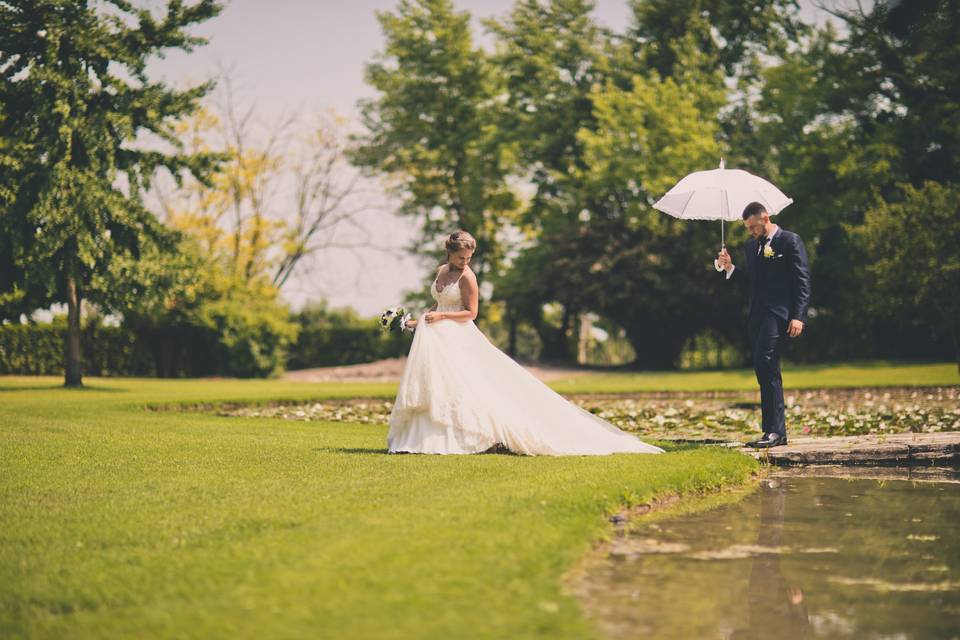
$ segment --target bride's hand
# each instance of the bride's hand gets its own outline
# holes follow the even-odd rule
[[[427,312],[423,317],[425,321],[429,324],[431,324],[437,321],[444,320],[443,313],[434,311],[432,312]]]

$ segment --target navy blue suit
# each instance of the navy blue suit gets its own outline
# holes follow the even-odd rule
[[[754,368],[761,392],[762,416],[762,429],[765,434],[771,432],[786,436],[785,415],[780,359],[783,342],[787,339],[787,327],[790,320],[805,321],[811,291],[808,258],[803,242],[797,234],[778,227],[770,244],[773,256],[765,256],[759,241],[751,238],[745,245],[745,261],[737,265],[729,278],[749,287],[748,332],[752,351]]]

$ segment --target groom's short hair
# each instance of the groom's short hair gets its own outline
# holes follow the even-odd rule
[[[758,202],[750,202],[744,209],[742,213],[742,219],[746,220],[750,217],[761,214],[762,213],[766,213],[767,211],[764,205]]]

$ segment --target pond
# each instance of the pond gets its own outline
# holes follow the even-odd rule
[[[757,490],[738,502],[691,515],[643,518],[601,550],[570,581],[570,587],[601,631],[612,638],[960,638],[960,484],[952,473],[940,481],[811,477],[792,473],[765,477]]]
[[[791,426],[790,437],[908,433],[932,433],[960,431],[960,386],[948,387],[912,387],[873,389],[816,389],[792,391],[785,398],[788,422]],[[759,394],[755,392],[649,392],[618,395],[571,395],[570,399],[584,408],[621,428],[634,432],[646,439],[662,439],[743,441],[756,439],[759,429]],[[384,399],[356,398],[264,406],[220,406],[217,411],[224,415],[251,417],[271,417],[305,421],[330,421],[387,424],[393,403]]]

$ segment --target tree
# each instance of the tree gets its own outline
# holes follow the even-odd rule
[[[920,0],[913,2],[877,2],[866,12],[862,7],[832,12],[842,21],[848,32],[833,60],[833,80],[828,111],[821,118],[843,118],[850,123],[852,143],[847,145],[848,153],[837,173],[843,177],[860,175],[866,178],[847,190],[847,200],[859,199],[856,213],[842,231],[847,239],[836,255],[858,256],[856,244],[862,237],[850,232],[863,221],[869,227],[881,224],[868,220],[888,208],[889,216],[901,215],[925,219],[913,210],[934,202],[951,206],[960,165],[960,46],[955,35],[960,27],[960,5],[948,0]],[[906,341],[903,335],[903,318],[876,312],[869,335],[874,346]],[[856,276],[851,283],[853,291],[866,292],[879,275],[864,266],[878,257],[871,253],[863,263],[846,267]],[[858,320],[871,301],[864,292],[844,300],[843,315]],[[941,339],[950,333],[945,326],[916,307],[910,312],[936,331]],[[949,262],[956,253],[928,257],[933,262]],[[872,206],[870,214],[864,211],[872,204],[867,192],[886,203]],[[846,333],[857,335],[859,327],[852,323]],[[864,168],[874,168],[873,175],[865,174]],[[939,266],[930,265],[932,272],[940,273]],[[907,309],[902,305],[893,305],[889,308]]]
[[[843,80],[836,84],[831,103],[832,111],[848,114],[854,118],[860,131],[874,140],[891,145],[900,150],[899,163],[915,187],[923,180],[953,181],[960,172],[960,94],[960,43],[956,36],[960,26],[960,4],[949,0],[916,0],[909,2],[876,2],[868,14],[860,8],[833,12],[845,25],[849,32],[843,43],[842,55],[837,57],[836,77]],[[888,188],[896,189],[896,183],[889,183]]]
[[[210,253],[190,231],[183,231],[176,246],[159,251],[155,245],[146,245],[139,259],[126,261],[115,266],[126,274],[120,285],[143,287],[135,306],[123,310],[123,326],[132,331],[153,356],[157,377],[220,375],[244,377],[261,377],[276,374],[284,368],[289,345],[296,339],[297,327],[291,320],[288,307],[280,302],[278,291],[263,274],[249,281],[240,282],[221,253]]]
[[[655,72],[648,78],[636,76],[629,91],[618,88],[612,81],[596,89],[592,97],[598,121],[597,129],[580,131],[588,167],[580,179],[591,195],[581,225],[581,266],[569,265],[564,272],[591,276],[575,284],[595,312],[618,323],[625,331],[637,355],[637,364],[655,368],[674,367],[685,340],[712,321],[697,310],[716,306],[719,299],[716,275],[710,273],[709,259],[719,240],[716,227],[705,223],[678,221],[652,209],[651,203],[674,184],[678,177],[712,164],[720,154],[716,113],[723,96],[718,84],[699,77],[661,79]]]
[[[360,166],[386,177],[391,190],[401,199],[401,213],[417,218],[423,230],[415,251],[436,254],[438,237],[459,227],[470,231],[480,243],[472,264],[481,280],[499,258],[500,232],[517,205],[506,179],[512,160],[511,150],[497,141],[497,102],[499,79],[483,50],[473,46],[469,14],[454,12],[451,0],[401,0],[395,12],[381,12],[377,14],[386,39],[385,48],[366,69],[366,80],[380,95],[361,103],[362,119],[368,133],[357,138],[352,160]]]
[[[960,247],[960,186],[927,181],[919,188],[906,184],[901,186],[903,196],[898,202],[890,203],[880,200],[868,211],[863,225],[850,230],[874,259],[866,268],[869,275],[871,296],[868,300],[871,312],[883,316],[911,319],[907,326],[919,327],[950,336],[955,356],[960,371]]]
[[[582,144],[577,135],[579,131],[595,122],[591,99],[592,88],[606,77],[605,41],[600,29],[590,16],[595,4],[584,0],[519,0],[510,15],[502,21],[491,20],[486,23],[496,38],[497,52],[491,62],[502,76],[505,103],[497,134],[515,148],[520,171],[537,189],[524,218],[537,224],[550,207],[549,199],[562,188],[556,184],[574,170],[583,168]]]
[[[573,359],[577,317],[591,311],[626,325],[641,365],[670,367],[691,332],[704,330],[707,319],[683,304],[720,307],[717,318],[725,335],[737,336],[738,314],[729,296],[719,296],[719,284],[703,271],[716,244],[714,228],[674,222],[653,211],[650,204],[686,172],[715,166],[722,154],[722,109],[726,104],[725,77],[741,74],[750,55],[783,50],[782,36],[797,28],[791,0],[772,0],[748,7],[718,0],[692,0],[676,3],[647,0],[632,2],[633,22],[623,34],[604,32],[588,16],[594,4],[583,0],[519,1],[507,20],[490,23],[499,40],[495,62],[503,68],[508,95],[504,129],[517,149],[521,167],[529,168],[536,191],[523,217],[534,237],[511,267],[524,272],[503,274],[496,295],[508,302],[508,322],[520,317],[537,328],[546,358]],[[542,304],[557,301],[563,306],[559,326],[544,320]],[[682,295],[664,295],[667,290],[688,292]],[[703,258],[691,260],[691,251],[699,251]],[[663,321],[669,313],[684,320]],[[644,252],[649,264],[636,262]]]
[[[281,251],[271,282],[280,289],[304,260],[323,252],[335,249],[351,249],[369,245],[369,230],[362,220],[362,214],[374,208],[362,198],[366,190],[360,172],[348,163],[348,139],[342,132],[346,130],[347,120],[333,113],[318,116],[315,126],[296,148],[289,165],[294,180],[293,199],[295,204],[292,216],[288,216],[283,227]]]
[[[742,67],[758,53],[779,55],[785,52],[789,43],[796,41],[805,28],[797,16],[798,4],[797,0],[754,0],[750,2],[740,2],[728,0],[630,0],[632,21],[624,36],[631,59],[636,60],[641,69],[655,71],[664,76],[674,73],[683,54],[673,43],[689,39],[689,44],[707,60],[714,60],[728,77],[733,77],[742,72]]]
[[[330,111],[309,120],[298,116],[283,117],[272,123],[261,124],[252,106],[241,110],[234,96],[230,79],[225,77],[218,104],[181,123],[177,133],[186,148],[196,153],[214,149],[224,160],[204,181],[184,179],[179,185],[155,184],[153,191],[167,225],[192,235],[208,255],[218,257],[223,268],[233,275],[238,286],[264,278],[279,290],[308,259],[334,249],[351,249],[369,246],[370,231],[362,216],[375,207],[364,197],[367,192],[358,169],[349,165],[347,158],[347,120]]]
[[[178,92],[146,76],[147,60],[173,47],[189,51],[205,41],[189,34],[187,28],[216,16],[222,7],[213,0],[202,0],[192,5],[170,0],[161,18],[121,0],[113,0],[109,12],[82,0],[35,0],[17,3],[0,3],[0,99],[3,109],[0,131],[4,154],[0,167],[5,230],[11,233],[3,246],[3,263],[13,266],[14,276],[1,282],[7,312],[65,301],[68,309],[65,385],[82,385],[80,354],[80,302],[84,299],[106,309],[123,309],[133,302],[120,294],[141,294],[139,286],[120,286],[129,273],[114,266],[139,260],[148,244],[174,245],[175,240],[142,204],[141,195],[161,166],[178,176],[187,171],[201,176],[211,167],[214,157],[182,153],[173,124],[196,110],[200,99],[212,87],[209,83]],[[168,147],[160,151],[137,142],[152,134]]]
[[[785,224],[805,236],[812,260],[813,293],[810,331],[803,345],[808,354],[816,347],[820,358],[862,357],[890,349],[890,345],[905,343],[902,324],[888,314],[862,312],[871,303],[868,284],[874,280],[865,267],[874,258],[864,251],[862,238],[854,233],[877,198],[892,206],[904,197],[903,182],[918,188],[928,179],[948,184],[956,180],[960,147],[960,121],[957,114],[960,54],[954,33],[960,26],[960,11],[956,3],[928,0],[917,2],[875,3],[869,12],[859,9],[831,11],[846,28],[843,38],[829,25],[811,30],[778,59],[758,66],[742,104],[725,121],[726,136],[733,149],[757,149],[762,153],[737,154],[742,164],[774,180],[795,202],[782,215]],[[914,352],[929,352],[930,345],[913,341]],[[926,332],[911,332],[912,339]]]
[[[837,33],[829,22],[822,28],[811,29],[791,51],[755,70],[756,75],[749,84],[752,102],[743,101],[725,122],[726,137],[733,150],[736,163],[771,180],[795,201],[776,217],[777,223],[803,235],[810,255],[813,286],[809,329],[801,343],[803,353],[789,353],[790,357],[852,358],[872,340],[874,323],[861,312],[863,292],[857,248],[853,246],[844,226],[861,221],[871,199],[864,196],[897,180],[897,149],[878,139],[865,138],[851,115],[834,112],[836,86],[844,82],[837,66],[842,53]]]
[[[591,95],[594,86],[603,83],[608,74],[607,39],[590,15],[595,3],[582,0],[519,0],[507,18],[486,22],[496,39],[496,53],[491,61],[503,77],[504,106],[497,133],[501,141],[516,150],[518,178],[530,183],[535,188],[519,220],[529,240],[527,249],[495,279],[495,296],[505,302],[511,353],[516,349],[517,323],[523,320],[535,329],[541,342],[541,360],[568,361],[575,358],[576,335],[573,329],[583,304],[579,286],[565,286],[566,280],[553,268],[575,244],[579,225],[577,217],[584,207],[584,195],[575,175],[585,169],[583,143],[578,134],[582,129],[594,127],[596,122]],[[549,301],[560,303],[559,325],[546,320],[542,305]]]

